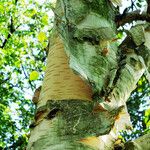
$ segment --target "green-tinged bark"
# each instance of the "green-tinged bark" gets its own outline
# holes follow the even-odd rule
[[[146,134],[146,135],[141,136],[143,137],[138,138],[135,140],[125,143],[125,149],[128,150],[149,150],[150,148],[150,134]]]
[[[37,111],[35,116],[35,120],[27,149],[39,150],[44,149],[49,150],[86,150],[90,149],[109,150],[114,149],[115,141],[117,138],[119,131],[130,127],[130,119],[126,107],[126,102],[131,93],[135,88],[138,81],[142,75],[146,72],[148,77],[149,76],[148,72],[150,67],[150,44],[148,39],[150,38],[149,24],[134,26],[129,32],[126,38],[119,47],[116,38],[115,13],[116,9],[109,1],[103,0],[61,0],[57,2],[55,13],[55,27],[54,25],[55,34],[53,34],[51,47],[49,51],[47,68],[39,100],[37,103]]]

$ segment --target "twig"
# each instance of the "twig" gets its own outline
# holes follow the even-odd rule
[[[27,78],[28,80],[29,78],[25,71],[25,69],[23,65],[21,65],[21,67],[25,76],[26,80]],[[33,92],[33,89],[34,91],[35,87],[31,82],[30,80],[29,81],[30,86]]]
[[[5,46],[8,40],[15,31],[14,24],[13,23],[13,19],[11,15],[10,25],[8,26],[9,30],[9,33],[7,37],[4,41],[2,45],[3,46],[0,46],[1,49],[2,47],[2,50]]]

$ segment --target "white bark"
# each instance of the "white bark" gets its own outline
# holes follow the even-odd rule
[[[55,22],[55,33],[52,41],[54,44],[49,52],[47,68],[39,101],[37,104],[37,111],[35,117],[35,126],[32,131],[27,150],[33,149],[38,150],[42,149],[59,150],[73,149],[80,150],[96,149],[101,150],[111,150],[114,146],[115,140],[117,140],[118,132],[125,129],[130,125],[130,118],[126,108],[126,102],[132,91],[136,88],[136,84],[145,71],[148,73],[150,66],[150,53],[149,32],[149,24],[134,27],[128,32],[130,33],[118,48],[116,41],[114,42],[116,31],[114,19],[114,7],[106,0],[97,1],[81,0],[63,0],[58,1],[55,13],[56,17]],[[78,76],[69,68],[71,68],[80,76]],[[61,44],[60,36],[63,42]],[[64,52],[63,46],[66,48]]]

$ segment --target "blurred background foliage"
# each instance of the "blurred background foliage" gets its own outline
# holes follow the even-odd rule
[[[137,87],[132,93],[127,103],[128,111],[129,112],[133,127],[133,130],[130,131],[130,130],[123,131],[121,134],[123,137],[125,141],[131,140],[143,135],[149,132],[150,132],[150,86],[148,82],[145,77],[146,76],[142,76],[138,83],[137,82]]]
[[[14,149],[23,150],[28,142],[29,132],[29,125],[33,119],[35,107],[31,100],[35,89],[39,87],[43,83],[41,83],[44,74],[46,61],[46,52],[45,50],[48,44],[48,38],[51,32],[52,27],[53,23],[53,14],[51,9],[54,4],[54,0],[1,0],[0,3],[0,96],[0,149]],[[147,81],[144,76],[140,80],[137,85],[137,89],[133,92],[129,100],[128,105],[128,109],[130,114],[134,129],[131,131],[124,131],[121,133],[126,141],[135,138],[148,132],[150,132],[150,109],[148,109],[149,104],[148,102],[150,95],[150,88]],[[143,8],[144,4],[144,0],[137,0],[135,1],[129,0],[128,8],[133,8],[128,10]],[[120,29],[120,31],[121,38],[124,35],[121,32],[123,32],[124,27]]]
[[[53,14],[51,10],[52,5],[52,1],[24,0],[1,0],[0,3],[0,96],[0,136],[0,149],[23,149],[27,143],[29,134],[29,125],[33,117],[35,107],[31,100],[35,89],[40,86],[42,81],[45,68],[46,58],[46,51],[44,50],[47,46],[48,42],[48,38],[50,34],[53,22]]]

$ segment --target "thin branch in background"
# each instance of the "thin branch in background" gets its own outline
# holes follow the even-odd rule
[[[134,21],[138,21],[138,20],[150,22],[150,0],[147,0],[147,5],[148,5],[146,14],[145,12],[141,14],[141,11],[137,9],[137,8],[135,4],[134,5],[135,1],[131,0],[131,4],[130,9],[131,7],[132,11],[134,6],[136,9],[136,10],[131,12],[125,13],[124,13],[121,15],[117,15],[115,20],[117,27],[119,27],[125,25],[127,23],[132,23]]]
[[[134,4],[136,0],[132,1],[134,0],[131,0],[131,6],[130,6],[133,12],[134,8],[134,6],[136,10],[137,8],[135,4]]]
[[[10,77],[9,77],[4,80],[2,80],[2,82],[0,84],[1,85],[7,81],[10,80]]]
[[[148,7],[147,8],[147,14],[149,14],[150,16],[150,0],[147,0]]]
[[[134,21],[138,21],[138,20],[150,22],[150,15],[146,13],[144,13],[140,14],[140,10],[135,10],[137,11],[134,11],[127,13],[124,15],[116,16],[115,22],[116,22],[117,27],[125,25],[127,23],[132,23]]]
[[[10,24],[8,27],[9,29],[9,33],[7,37],[4,41],[2,45],[3,46],[0,46],[1,49],[2,47],[2,50],[5,46],[8,40],[11,36],[16,30],[14,27],[13,19],[11,15]]]
[[[15,6],[17,4],[18,0],[15,0]]]
[[[35,87],[31,82],[29,79],[28,75],[26,74],[25,69],[23,65],[21,65],[21,67],[26,79],[28,79],[30,87],[31,87],[32,91],[34,91]]]
[[[12,35],[20,25],[18,25],[15,29],[14,23],[12,15],[10,19],[10,24],[8,25],[9,33],[7,36],[8,37],[4,39],[4,41],[0,47],[1,48],[3,49],[6,45],[8,40],[10,39]],[[15,6],[17,4],[18,0],[16,0],[15,2]]]

